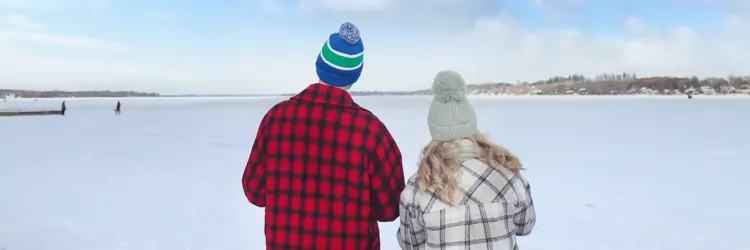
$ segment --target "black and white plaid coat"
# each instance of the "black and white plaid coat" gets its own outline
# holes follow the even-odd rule
[[[454,197],[457,204],[453,206],[439,200],[433,192],[420,190],[415,182],[417,174],[409,178],[406,189],[402,192],[400,200],[400,227],[397,234],[400,247],[405,250],[417,250],[438,249],[442,250],[463,249],[480,250],[484,249],[501,250],[517,250],[516,236],[522,236],[530,234],[535,224],[536,218],[529,185],[525,178],[507,169],[494,169],[478,159],[479,155],[471,144],[462,140],[462,151],[460,161],[460,181]]]

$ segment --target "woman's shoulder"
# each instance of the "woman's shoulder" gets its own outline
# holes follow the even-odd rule
[[[405,205],[410,205],[415,203],[415,199],[420,191],[418,185],[417,181],[418,175],[419,174],[415,173],[407,179],[405,189],[401,192],[400,197],[401,203],[405,203]]]
[[[472,159],[461,163],[462,169],[461,186],[466,188],[471,187],[472,192],[466,195],[478,200],[488,202],[494,201],[499,198],[504,201],[512,203],[519,199],[523,198],[527,182],[521,174],[509,169],[503,167],[499,168],[494,168],[480,160]]]
[[[426,208],[430,207],[432,206],[428,204],[442,203],[437,197],[437,195],[432,190],[428,190],[420,188],[418,179],[419,175],[416,173],[407,180],[406,188],[402,192],[400,196],[400,200],[401,204],[407,207],[415,208],[421,212],[424,212]]]
[[[493,168],[482,159],[467,159],[469,160],[460,161],[460,165],[466,170],[472,171],[478,173],[482,173],[486,171],[494,171],[508,181],[515,177],[520,177],[518,178],[524,179],[516,171],[503,167],[497,168]]]

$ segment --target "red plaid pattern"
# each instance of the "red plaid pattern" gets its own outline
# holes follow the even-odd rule
[[[318,249],[373,250],[380,249],[378,221],[384,222],[393,221],[399,217],[399,197],[405,185],[400,151],[385,125],[370,112],[356,104],[347,92],[338,88],[318,83],[312,85],[297,95],[272,107],[261,121],[243,177],[243,186],[247,199],[254,205],[265,208],[265,225],[266,249]]]

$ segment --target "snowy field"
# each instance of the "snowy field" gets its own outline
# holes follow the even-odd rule
[[[281,98],[123,98],[123,114],[117,118],[112,112],[117,99],[67,99],[67,116],[17,117],[0,117],[0,250],[180,250],[184,249],[213,250],[263,249],[263,211],[249,204],[243,194],[240,181],[258,123],[265,111]],[[750,98],[697,98],[690,100],[682,98],[474,98],[481,128],[519,156],[529,169],[525,174],[530,179],[538,214],[537,227],[531,235],[520,239],[521,250],[632,250],[700,249],[747,250],[750,216],[747,212],[750,170],[747,155],[750,150]],[[375,112],[388,126],[403,151],[407,176],[414,172],[418,151],[430,138],[425,124],[429,97],[356,97],[359,103]],[[59,108],[60,100],[12,100],[0,104],[0,108]],[[394,238],[398,224],[381,223],[383,250],[399,249]]]

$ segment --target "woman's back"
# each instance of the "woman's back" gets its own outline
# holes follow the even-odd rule
[[[476,114],[466,95],[465,81],[457,72],[443,71],[438,73],[433,82],[433,98],[427,116],[427,125],[432,139],[423,149],[417,172],[408,180],[407,185],[400,198],[400,226],[397,236],[401,249],[438,249],[442,250],[471,249],[518,250],[515,237],[529,234],[535,225],[536,217],[528,183],[519,173],[524,168],[517,157],[504,148],[491,142],[479,132]]]
[[[520,175],[509,169],[501,168],[493,168],[484,163],[470,140],[460,140],[461,152],[458,159],[459,164],[455,174],[458,181],[453,197],[454,205],[438,198],[438,194],[433,191],[420,189],[418,183],[418,173],[411,177],[401,197],[401,218],[402,224],[398,236],[402,249],[468,249],[486,249],[503,250],[518,249],[515,236],[525,235],[530,233],[535,223],[535,215],[528,182]]]

